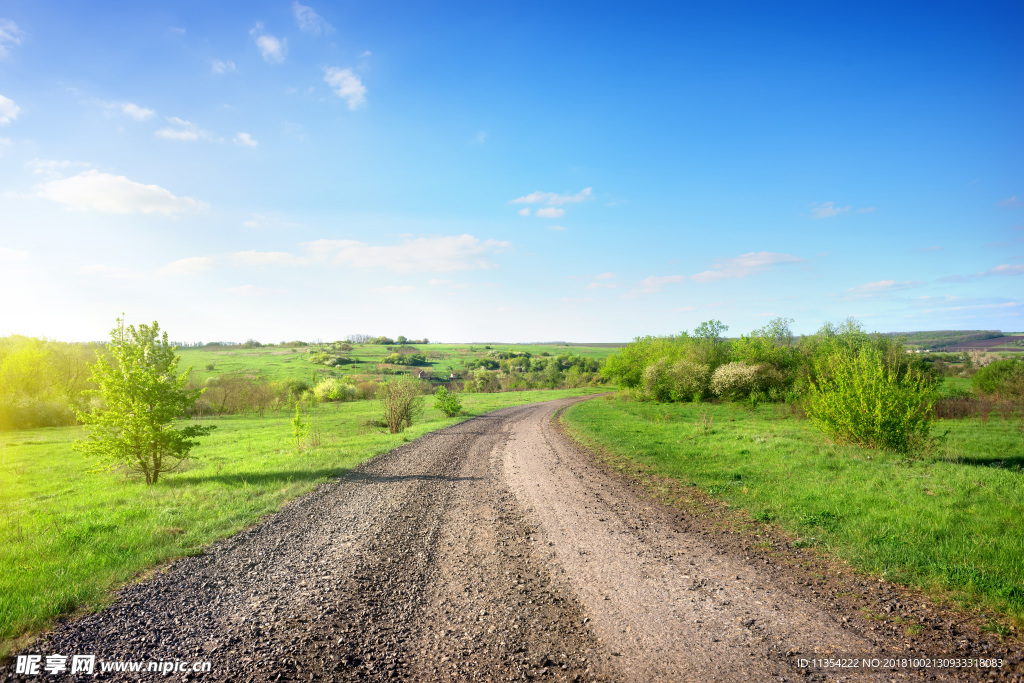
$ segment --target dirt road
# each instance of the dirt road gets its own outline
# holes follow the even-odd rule
[[[670,510],[637,495],[629,485],[595,467],[590,456],[563,438],[551,418],[574,399],[504,409],[429,435],[378,458],[292,503],[257,527],[214,545],[202,556],[180,560],[148,581],[125,588],[106,611],[62,624],[25,652],[43,655],[93,654],[99,662],[210,662],[208,673],[104,674],[105,680],[516,680],[539,677],[557,680],[672,681],[806,680],[798,659],[835,656],[880,657],[905,651],[905,643],[844,612],[762,558],[751,558]],[[888,669],[867,674],[881,681],[918,673]],[[956,634],[944,636],[950,648],[970,649],[972,642],[956,645]],[[932,671],[941,681],[949,672]]]

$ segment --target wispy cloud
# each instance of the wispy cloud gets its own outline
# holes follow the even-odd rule
[[[586,200],[592,197],[592,188],[588,187],[575,194],[560,194],[549,192],[536,191],[527,195],[511,200],[510,203],[529,204],[545,204],[551,206],[556,206],[571,203],[578,203]]]
[[[590,290],[603,289],[615,289],[619,287],[619,283],[616,280],[616,274],[612,272],[605,272],[594,277],[591,282],[587,284],[585,288]]]
[[[693,275],[691,279],[698,282],[710,282],[733,278],[742,278],[752,274],[764,271],[774,266],[803,262],[802,258],[790,254],[766,252],[750,252],[734,258],[715,263],[712,269]]]
[[[269,289],[251,284],[244,285],[223,289],[224,292],[235,295],[245,297],[261,296],[272,292]]]
[[[314,35],[318,35],[332,31],[333,27],[311,7],[303,5],[296,1],[293,1],[292,6],[293,13],[300,30]]]
[[[354,110],[365,104],[365,97],[367,90],[357,75],[349,68],[342,69],[337,67],[330,67],[325,70],[324,80],[333,91],[340,97],[346,100],[349,109]]]
[[[179,141],[216,140],[216,137],[211,132],[200,129],[192,122],[175,117],[168,117],[167,120],[172,126],[155,131],[155,136],[167,140]]]
[[[250,35],[253,36],[256,45],[260,51],[265,62],[270,63],[283,63],[287,52],[287,41],[265,33],[262,22],[258,22],[250,31]]]
[[[12,249],[7,247],[0,246],[0,262],[7,262],[7,263],[27,260],[30,255],[28,251]]]
[[[473,139],[474,142],[478,144],[483,144],[486,142],[488,135],[486,131],[481,130],[476,133]]]
[[[209,270],[214,266],[214,259],[207,257],[189,257],[174,261],[160,268],[157,272],[161,274],[172,275],[190,275],[195,274]]]
[[[368,291],[381,294],[390,294],[405,293],[413,291],[417,288],[413,286],[409,285],[388,285],[383,287],[371,288]]]
[[[862,298],[883,296],[890,293],[914,288],[924,284],[918,281],[904,281],[900,282],[893,280],[884,280],[880,281],[867,283],[850,288],[846,290],[847,298]]]
[[[265,252],[253,250],[237,252],[227,254],[233,265],[244,267],[283,266],[295,266],[307,264],[307,260],[287,252]]]
[[[25,164],[25,168],[29,170],[33,175],[43,176],[47,181],[64,177],[66,173],[72,169],[86,169],[91,165],[84,162],[78,162],[67,160],[49,160],[33,159]]]
[[[171,215],[198,212],[208,208],[208,204],[186,196],[178,197],[163,187],[139,183],[124,177],[100,172],[96,170],[89,170],[68,178],[49,181],[36,187],[37,196],[62,204],[71,211],[94,211],[118,214],[130,214],[134,213]]]
[[[0,94],[0,125],[7,125],[16,119],[20,109],[15,103],[14,101]]]
[[[975,279],[993,276],[1005,276],[1024,275],[1024,264],[1001,264],[985,271],[967,275],[953,275],[941,277],[937,280],[941,282],[953,283],[970,281]]]
[[[13,21],[6,19],[0,18],[0,58],[6,58],[10,53],[10,49],[21,44],[24,33]]]
[[[558,231],[565,231],[568,229],[564,226],[560,225],[551,225],[547,227],[549,230]]]
[[[464,234],[457,236],[443,236],[408,239],[394,245],[376,246],[352,240],[319,240],[302,244],[315,257],[328,260],[332,264],[357,268],[383,270],[394,272],[442,272],[493,268],[497,265],[489,260],[490,256],[511,248],[511,242],[494,240],[481,240],[471,235]]]
[[[851,211],[851,206],[839,207],[835,206],[835,203],[830,201],[813,206],[810,211],[812,217],[816,219],[821,219],[833,217]]]
[[[1008,208],[1018,208],[1023,205],[1018,199],[1016,195],[997,202],[997,206]]]
[[[633,298],[642,294],[656,293],[662,290],[666,285],[680,283],[687,279],[683,275],[673,275],[671,276],[650,276],[639,281],[636,287],[622,296],[625,298]]]
[[[241,146],[257,147],[259,142],[252,138],[251,135],[245,132],[239,132],[233,139],[234,143]]]
[[[137,121],[143,121],[148,119],[155,115],[155,110],[140,106],[131,102],[115,102],[99,100],[95,100],[95,104],[108,111],[108,113],[115,112],[121,113]]]
[[[110,266],[102,264],[83,265],[78,271],[79,274],[95,278],[100,277],[117,280],[137,279],[143,276],[141,272],[117,266]]]
[[[943,246],[932,246],[928,247],[918,247],[913,249],[914,252],[920,252],[924,253],[929,252],[934,252],[943,250]]]
[[[234,62],[229,60],[225,61],[226,60],[213,59],[211,62],[211,74],[220,75],[236,71],[236,66]]]
[[[535,215],[539,217],[548,218],[558,218],[564,215],[565,211],[564,209],[552,207],[544,207],[536,210]]]
[[[523,207],[525,208],[519,209],[517,213],[522,216],[529,216],[531,213],[531,209],[527,207]]]

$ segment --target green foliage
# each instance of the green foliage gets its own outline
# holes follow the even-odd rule
[[[88,455],[126,466],[143,474],[148,485],[156,484],[161,473],[172,470],[188,458],[191,449],[198,444],[196,439],[209,433],[214,427],[192,425],[179,429],[174,426],[175,419],[187,412],[204,390],[187,388],[188,373],[176,374],[178,359],[164,332],[161,338],[158,324],[125,327],[123,320],[119,318],[107,347],[108,355],[100,356],[92,367],[92,380],[98,388],[87,392],[99,399],[100,404],[91,411],[78,411],[78,416],[89,432],[88,440],[75,443],[77,447]]]
[[[392,353],[382,358],[381,363],[411,366],[416,366],[427,365],[426,354],[418,353]]]
[[[462,404],[460,399],[455,391],[450,391],[445,387],[439,387],[435,393],[435,398],[434,407],[442,412],[448,417],[453,417],[459,414],[462,410]]]
[[[21,429],[49,426],[63,426],[76,424],[75,408],[84,408],[88,398],[82,393],[89,385],[89,363],[95,356],[95,345],[64,343],[18,335],[0,338],[0,430]]]
[[[973,387],[980,393],[997,396],[1010,400],[1019,401],[1024,400],[1024,361],[1017,359],[1008,359],[993,362],[979,369],[973,379]]]
[[[295,414],[291,422],[292,430],[292,434],[296,442],[296,449],[300,449],[302,439],[308,432],[309,427],[308,422],[303,420],[301,412],[301,405],[298,401],[295,406]]]
[[[391,433],[399,433],[407,427],[411,427],[415,418],[422,412],[424,401],[418,382],[407,376],[402,375],[380,385],[378,393],[383,411],[383,419]]]
[[[866,343],[857,348],[847,348],[839,344],[829,353],[817,356],[814,365],[816,380],[809,388],[807,409],[810,417],[821,429],[837,441],[893,450],[902,453],[914,451],[924,445],[930,432],[932,407],[937,397],[935,380],[905,364],[903,348],[881,348],[877,345]]]

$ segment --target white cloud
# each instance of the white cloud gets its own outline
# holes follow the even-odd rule
[[[595,276],[594,280],[608,280],[613,279],[617,276],[612,272],[605,272]]]
[[[213,267],[214,263],[213,259],[206,257],[189,257],[174,261],[158,269],[157,273],[172,275],[189,275],[194,274],[208,270]]]
[[[1016,195],[1015,195],[1005,199],[997,202],[997,206],[1008,208],[1017,208],[1023,205],[1018,199]]]
[[[1002,264],[980,274],[982,276],[1005,275],[1020,275],[1024,274],[1024,265],[1020,264],[1011,265],[1009,264]]]
[[[0,58],[4,58],[8,56],[10,52],[10,48],[21,44],[21,40],[24,33],[13,21],[0,18]]]
[[[876,211],[876,207],[863,207],[865,208],[860,208],[856,210],[856,213],[861,214],[871,213],[875,211]]]
[[[155,132],[156,136],[163,139],[178,141],[195,141],[200,139],[209,140],[215,140],[215,136],[208,131],[199,129],[196,125],[189,121],[184,120],[177,117],[167,117],[168,122],[172,124],[172,127],[160,129]]]
[[[143,121],[155,115],[155,110],[150,109],[143,107],[131,102],[115,102],[98,100],[94,100],[95,104],[109,111],[117,111],[138,121]]]
[[[21,109],[14,103],[14,101],[0,94],[0,125],[6,125],[15,120]]]
[[[239,132],[233,139],[233,143],[243,146],[256,147],[258,146],[258,142],[250,136],[250,134],[243,132]]]
[[[18,250],[0,246],[0,262],[12,262],[26,260],[29,258],[29,251]]]
[[[82,266],[78,271],[79,274],[86,275],[92,277],[102,277],[110,279],[136,279],[143,276],[140,272],[120,267],[110,266],[99,264]]]
[[[666,285],[684,282],[686,278],[681,275],[674,275],[672,276],[652,276],[645,278],[638,283],[637,287],[631,290],[624,296],[628,298],[632,298],[641,294],[660,292]]]
[[[306,264],[307,261],[288,252],[263,252],[251,250],[229,254],[229,257],[235,266],[293,266]]]
[[[236,66],[234,62],[229,60],[225,61],[217,59],[213,59],[211,62],[211,73],[217,75],[221,75],[232,72],[236,70]]]
[[[588,187],[573,195],[552,193],[548,192],[536,191],[527,195],[514,199],[509,203],[516,203],[535,204],[539,203],[554,206],[570,203],[576,203],[584,201],[592,197],[592,188]]]
[[[280,63],[284,61],[287,50],[287,41],[263,33],[263,25],[260,21],[250,30],[250,34],[254,37],[255,42],[262,55],[265,62],[270,63]]]
[[[456,236],[425,237],[405,240],[396,245],[384,246],[375,246],[351,240],[320,240],[303,244],[315,258],[328,259],[335,265],[344,265],[364,269],[377,269],[395,272],[442,272],[493,268],[497,265],[488,260],[489,255],[501,252],[511,247],[511,242],[494,240],[481,240],[471,235],[464,234]]]
[[[529,216],[531,213],[531,209],[527,207],[523,207],[525,208],[520,209],[517,213],[522,216]]]
[[[224,292],[241,296],[260,296],[268,293],[272,290],[250,284],[223,289]]]
[[[415,286],[409,286],[389,285],[384,287],[374,288],[370,288],[369,291],[371,292],[383,294],[393,294],[415,291]]]
[[[833,202],[829,201],[812,207],[810,212],[812,217],[818,219],[833,217],[842,213],[848,212],[851,210],[851,206],[841,207],[836,207]]]
[[[341,69],[337,67],[330,67],[325,70],[324,80],[334,91],[340,97],[346,100],[350,110],[354,110],[365,104],[365,97],[367,90],[357,75],[349,68]]]
[[[723,279],[745,277],[754,273],[760,272],[777,265],[802,262],[802,259],[794,255],[768,252],[750,252],[740,256],[713,264],[713,269],[693,275],[691,279],[698,282],[711,282]]]
[[[898,291],[914,288],[924,284],[918,281],[906,281],[898,282],[894,280],[884,280],[880,281],[867,283],[850,288],[847,291],[848,298],[857,297],[865,297],[878,296]]]
[[[329,23],[315,11],[311,7],[303,5],[293,0],[292,7],[295,18],[300,30],[311,34],[318,35],[329,32],[333,29]]]
[[[25,167],[35,175],[43,176],[49,180],[56,179],[64,177],[65,171],[75,168],[88,168],[90,164],[82,162],[75,162],[67,160],[47,160],[33,159],[26,163]]]
[[[564,226],[558,225],[552,225],[547,227],[549,230],[560,231],[565,231],[568,229]]]
[[[171,215],[185,213],[194,213],[205,209],[209,205],[189,197],[178,197],[163,187],[134,182],[125,177],[102,173],[96,170],[88,170],[66,179],[52,180],[36,187],[36,195],[64,205],[70,210],[85,211],[91,210],[109,213],[124,214],[138,213]]]
[[[535,215],[539,217],[550,218],[558,218],[564,215],[565,211],[563,209],[551,207],[544,207],[536,210]]]
[[[948,312],[955,311],[967,310],[986,309],[1015,308],[1022,306],[1019,302],[1013,301],[1002,303],[979,304],[956,306],[933,309],[927,309],[922,312],[927,313]]]

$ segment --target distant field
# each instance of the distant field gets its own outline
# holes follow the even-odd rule
[[[336,367],[327,367],[309,362],[310,354],[321,350],[320,344],[294,348],[280,347],[264,347],[248,349],[236,347],[202,348],[180,348],[177,352],[181,359],[179,369],[193,368],[192,378],[202,381],[209,377],[227,374],[257,374],[270,381],[296,379],[315,381],[327,377],[341,377],[348,375],[381,377],[377,364],[390,352],[385,345],[356,344],[351,351],[342,354],[356,362]],[[485,356],[490,350],[528,352],[534,356],[540,356],[546,353],[553,356],[569,353],[590,358],[604,359],[614,353],[622,345],[616,344],[555,345],[467,344],[428,344],[414,346],[420,352],[427,355],[428,366],[416,366],[416,370],[429,369],[434,376],[464,373],[467,362]]]
[[[10,650],[13,638],[48,626],[57,617],[84,607],[92,609],[104,603],[107,592],[153,566],[198,551],[216,539],[235,533],[329,478],[338,476],[370,457],[465,418],[446,418],[429,403],[424,416],[402,435],[365,425],[381,411],[377,401],[321,404],[306,416],[320,440],[297,451],[288,411],[262,418],[236,415],[203,421],[218,428],[200,443],[187,470],[165,476],[151,488],[121,471],[103,471],[70,447],[84,433],[80,427],[61,427],[0,433],[0,659]],[[593,393],[592,389],[463,395],[465,416],[477,415],[504,407]]]

